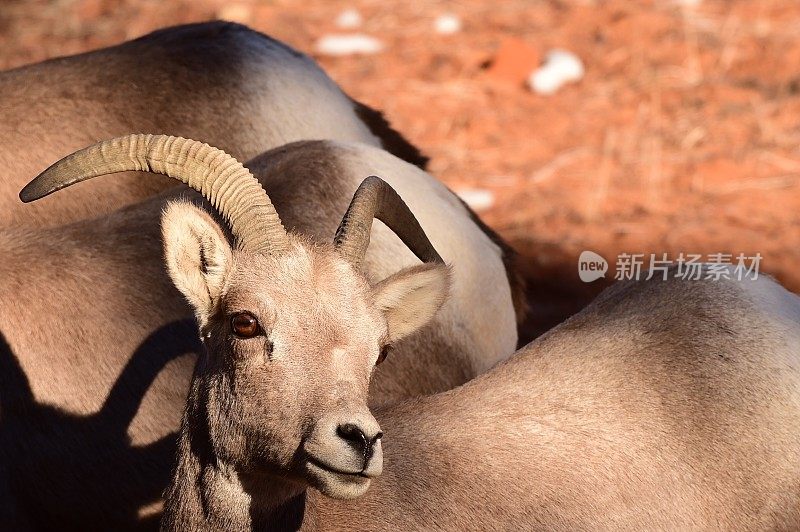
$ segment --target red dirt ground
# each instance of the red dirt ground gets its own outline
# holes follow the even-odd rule
[[[601,287],[579,282],[576,261],[582,249],[595,250],[613,263],[619,253],[761,253],[761,271],[773,274],[792,290],[800,291],[800,96],[800,3],[774,0],[734,1],[517,0],[498,2],[428,0],[393,4],[374,0],[328,1],[182,1],[76,0],[38,1],[0,0],[0,67],[5,68],[120,42],[163,26],[213,18],[227,18],[246,23],[315,56],[348,93],[370,105],[383,109],[396,127],[432,157],[430,171],[455,189],[478,188],[493,192],[496,203],[480,214],[522,253],[534,310],[527,335],[543,330],[585,304]],[[536,64],[552,47],[574,51],[586,64],[585,78],[551,96],[538,96],[513,79],[518,73],[494,76],[491,64],[516,61],[500,50],[531,51],[521,61]],[[365,19],[359,31],[383,40],[386,49],[375,55],[332,58],[315,55],[314,44],[323,34],[344,32],[335,26],[336,15],[350,7],[358,9]],[[463,30],[450,36],[432,31],[436,16],[451,12],[462,18]]]

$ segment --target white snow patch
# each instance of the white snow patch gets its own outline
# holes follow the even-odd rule
[[[334,23],[340,28],[345,29],[353,29],[359,27],[363,22],[362,16],[358,10],[353,8],[348,8],[341,12]]]
[[[585,71],[583,63],[574,53],[564,50],[557,49],[549,52],[546,56],[544,64],[530,75],[528,82],[530,88],[538,94],[551,95],[558,91],[563,85],[580,80],[584,75]]]
[[[218,19],[241,23],[248,23],[252,18],[252,8],[248,5],[240,3],[232,3],[218,10],[216,15]]]
[[[380,40],[365,34],[331,34],[321,37],[316,44],[316,50],[323,55],[334,56],[342,56],[358,54],[374,54],[383,50],[384,46]]]
[[[487,189],[475,188],[462,188],[460,189],[454,189],[456,194],[475,211],[483,211],[492,207],[495,202],[495,197],[493,192]]]
[[[444,14],[437,17],[434,22],[435,31],[440,34],[447,35],[453,34],[459,32],[463,26],[461,20],[456,14]]]

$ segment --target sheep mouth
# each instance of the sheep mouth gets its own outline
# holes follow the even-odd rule
[[[362,471],[353,472],[351,471],[344,471],[330,465],[320,460],[309,454],[307,454],[307,463],[312,466],[322,470],[326,472],[353,478],[354,477],[359,477],[367,479],[372,478]]]

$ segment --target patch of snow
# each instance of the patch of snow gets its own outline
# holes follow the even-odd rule
[[[558,91],[562,86],[568,83],[578,81],[584,76],[585,71],[583,63],[574,53],[564,50],[557,49],[549,52],[546,56],[544,64],[530,75],[528,82],[531,89],[538,94],[551,95]]]
[[[250,6],[242,3],[231,3],[217,11],[217,18],[233,22],[244,23],[248,23],[252,18],[252,10]]]
[[[363,22],[362,16],[358,10],[353,8],[348,8],[340,13],[335,22],[338,27],[344,29],[354,29],[360,26]]]
[[[435,19],[434,24],[435,31],[440,34],[447,35],[453,34],[459,32],[462,27],[461,19],[454,14],[443,14]]]
[[[323,55],[334,56],[342,56],[358,54],[374,54],[383,50],[384,46],[380,40],[365,34],[331,34],[321,37],[316,44],[316,50]]]
[[[460,189],[456,189],[455,192],[469,207],[476,211],[484,211],[492,207],[495,202],[495,197],[493,192],[487,189],[475,188],[464,188]]]

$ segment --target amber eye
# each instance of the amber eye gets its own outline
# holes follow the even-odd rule
[[[387,357],[393,346],[389,345],[384,345],[381,349],[378,357],[376,361],[376,365],[381,364]]]
[[[241,338],[251,338],[259,334],[260,330],[259,324],[256,318],[251,313],[243,312],[234,315],[231,319],[231,326],[235,335]]]

